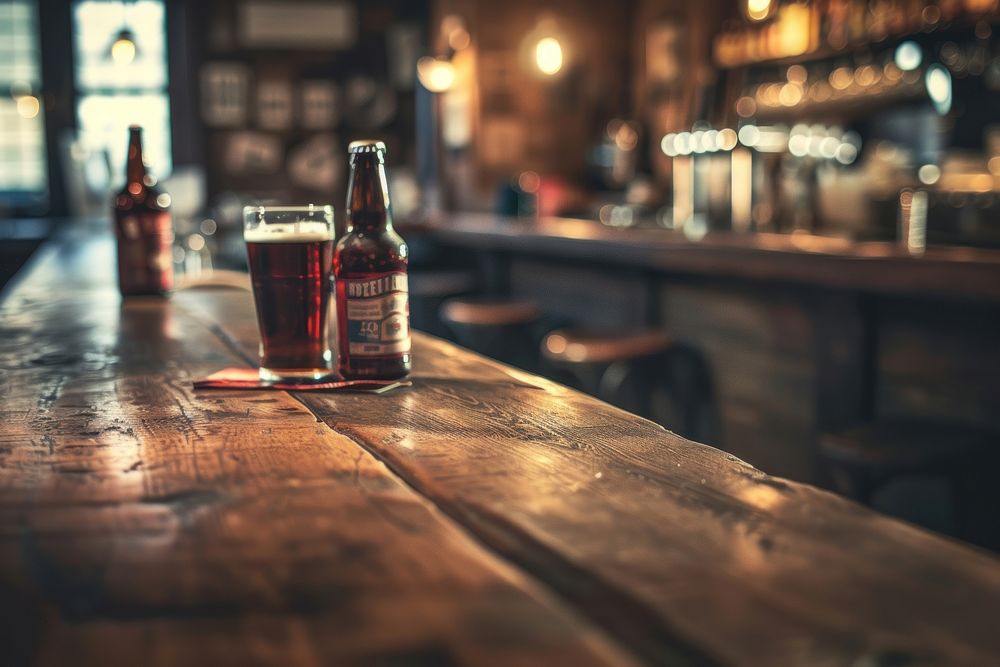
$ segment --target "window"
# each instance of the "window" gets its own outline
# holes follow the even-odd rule
[[[0,3],[0,208],[33,209],[45,206],[48,188],[43,117],[39,92],[41,85],[37,7],[34,1],[17,0]]]
[[[142,0],[135,2],[115,2],[84,0],[74,4],[75,78],[78,92],[77,111],[81,140],[87,149],[106,153],[111,172],[108,187],[113,187],[124,177],[129,125],[138,124],[143,127],[144,158],[157,178],[168,176],[172,168],[164,3],[158,0]],[[124,34],[133,45],[118,43]]]

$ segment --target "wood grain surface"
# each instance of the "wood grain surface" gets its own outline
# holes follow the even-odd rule
[[[242,361],[178,301],[134,300],[121,307],[110,272],[113,248],[107,242],[52,247],[5,303],[0,314],[0,362],[3,400],[0,431],[0,640],[2,664],[152,664],[156,665],[223,664],[630,664],[633,658],[549,591],[491,553],[353,441],[320,422],[294,398],[283,392],[192,392],[192,378]]]
[[[0,310],[0,361],[3,401],[0,429],[0,639],[12,662],[130,664],[246,663],[317,664],[680,664],[797,665],[995,664],[1000,654],[1000,561],[879,515],[817,489],[769,476],[730,455],[689,441],[608,405],[425,336],[416,335],[414,386],[379,396],[191,391],[191,378],[256,356],[257,337],[249,295],[239,290],[191,290],[168,301],[135,301],[121,307],[112,286],[110,243],[68,238],[42,255]]]
[[[995,619],[1000,609],[1000,563],[997,559],[872,512],[817,488],[770,476],[721,451],[680,438],[658,426],[573,391],[495,363],[429,337],[416,336],[414,387],[373,401],[366,396],[301,394],[297,397],[332,428],[353,438],[497,551],[531,573],[652,663],[697,659],[736,665],[994,664],[1000,655]],[[225,336],[251,359],[258,341],[249,303],[229,294],[180,295],[180,301],[219,322]]]

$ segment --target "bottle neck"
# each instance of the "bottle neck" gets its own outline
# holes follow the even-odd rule
[[[130,131],[130,137],[126,170],[127,188],[131,194],[137,195],[147,187],[145,183],[147,174],[143,160],[142,151],[141,130],[133,127]]]
[[[347,202],[347,231],[363,233],[383,232],[392,229],[392,221],[384,163],[378,154],[353,154],[351,158],[351,168]]]

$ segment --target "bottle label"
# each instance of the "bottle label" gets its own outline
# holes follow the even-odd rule
[[[406,272],[389,272],[360,279],[342,278],[344,284],[341,293],[345,301],[345,307],[340,311],[346,313],[346,329],[348,341],[348,352],[353,356],[394,356],[409,352],[411,344],[409,326],[408,281]]]

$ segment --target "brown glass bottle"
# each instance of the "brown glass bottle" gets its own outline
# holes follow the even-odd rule
[[[344,378],[389,379],[405,377],[411,371],[411,362],[407,273],[408,249],[404,241],[393,229],[384,163],[386,151],[382,141],[353,141],[349,147],[351,168],[346,209],[346,233],[337,243],[334,256],[338,341],[338,370]]]
[[[155,181],[148,175],[142,156],[141,127],[134,125],[129,128],[130,136],[126,169],[126,184],[116,195],[114,201],[114,217],[117,242],[119,288],[123,295],[165,295],[173,288],[173,265],[172,254],[173,232],[169,196],[155,185]]]

